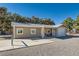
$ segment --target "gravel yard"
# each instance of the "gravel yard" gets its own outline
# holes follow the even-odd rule
[[[70,38],[62,40],[64,39],[51,39],[55,42],[49,43],[51,44],[46,44],[40,45],[29,47],[18,49],[8,51],[0,52],[0,55],[3,56],[79,56],[79,37],[74,37],[76,38]]]

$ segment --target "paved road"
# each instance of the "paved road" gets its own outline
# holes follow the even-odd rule
[[[36,46],[30,47],[19,49],[12,50],[8,51],[0,52],[0,55],[3,56],[76,56],[74,55],[79,56],[79,38],[74,38],[72,39],[71,37],[70,39],[60,40],[62,39],[57,40],[59,39],[55,40],[54,41],[54,42],[49,44],[45,44]]]

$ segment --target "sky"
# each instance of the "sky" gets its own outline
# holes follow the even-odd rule
[[[17,13],[23,16],[30,17],[35,16],[41,18],[51,18],[56,24],[60,24],[61,23],[68,17],[72,17],[73,19],[77,19],[76,18],[79,14],[79,4],[77,3],[0,3],[0,7],[6,7],[8,10],[8,12]]]

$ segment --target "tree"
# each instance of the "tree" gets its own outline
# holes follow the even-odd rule
[[[7,12],[7,8],[3,7],[0,7],[0,17],[4,17],[5,16]]]
[[[32,16],[31,21],[31,23],[37,24],[41,23],[39,21],[39,18],[34,16]]]
[[[69,18],[65,19],[63,23],[66,27],[68,31],[71,31],[73,28],[73,19],[71,17],[67,17]]]
[[[6,31],[11,32],[12,31],[11,22],[17,22],[28,23],[41,24],[51,25],[55,25],[54,21],[49,18],[47,18],[43,19],[38,17],[32,16],[32,18],[27,17],[20,15],[16,13],[12,13],[7,11],[7,8],[3,7],[0,7],[0,31],[3,31],[1,32],[5,31],[6,33]]]
[[[42,20],[42,24],[51,25],[55,25],[54,21],[49,18],[44,19]]]
[[[79,25],[79,15],[78,15],[75,21],[76,24]]]
[[[75,19],[73,25],[75,29],[79,30],[79,14],[76,19],[76,21]]]
[[[4,31],[5,29],[5,21],[7,12],[7,8],[3,7],[0,7],[0,31]]]
[[[26,18],[26,22],[31,23],[31,18],[27,17]]]

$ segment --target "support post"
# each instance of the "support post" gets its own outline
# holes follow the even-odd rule
[[[15,37],[15,26],[13,26],[13,35],[11,41],[11,46],[13,46],[13,40]]]
[[[56,33],[55,29],[52,29],[52,37],[55,37]]]
[[[43,39],[45,35],[44,32],[44,27],[42,27],[41,31],[41,35]]]

